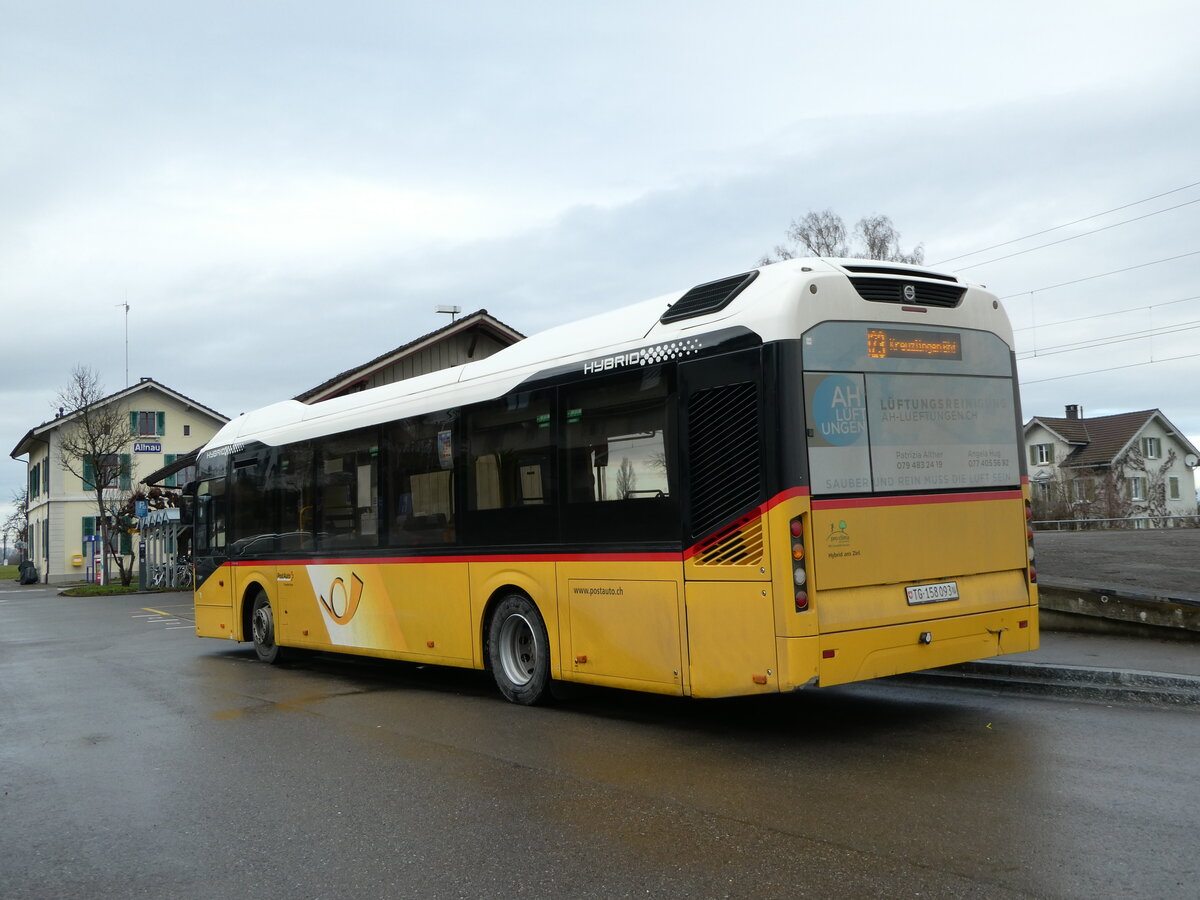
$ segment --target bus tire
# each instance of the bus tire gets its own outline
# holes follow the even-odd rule
[[[518,592],[506,596],[500,601],[490,620],[488,631],[487,659],[492,676],[503,696],[511,702],[526,705],[541,704],[550,698],[549,646],[546,628],[536,607],[530,599]]]
[[[259,590],[254,597],[250,616],[251,634],[256,654],[261,661],[270,664],[280,663],[285,655],[282,648],[276,643],[275,621],[272,606],[265,592]]]

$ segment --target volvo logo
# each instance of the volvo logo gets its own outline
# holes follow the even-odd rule
[[[916,297],[916,289],[914,285],[910,284],[905,284],[902,291],[904,299],[910,302],[915,301]]]

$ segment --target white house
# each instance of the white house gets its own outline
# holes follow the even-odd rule
[[[1067,405],[1065,417],[1034,416],[1023,428],[1036,519],[1136,519],[1139,527],[1173,524],[1172,517],[1197,516],[1193,471],[1200,462],[1200,453],[1159,409],[1154,409],[1088,418],[1077,405]]]
[[[61,439],[77,414],[66,413],[28,431],[11,452],[12,458],[27,457],[29,501],[29,535],[28,558],[33,561],[43,582],[60,583],[82,580],[87,570],[87,548],[93,546],[83,538],[98,534],[95,487],[62,468]],[[143,476],[166,465],[208,441],[228,419],[221,414],[147,377],[138,382],[99,401],[102,405],[116,404],[128,414],[130,432],[127,453],[121,453],[120,466],[123,473],[112,488],[130,491]],[[136,541],[131,534],[122,535],[122,551],[136,551]]]

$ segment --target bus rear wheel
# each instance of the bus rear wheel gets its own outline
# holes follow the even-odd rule
[[[282,648],[277,644],[273,611],[269,598],[264,592],[258,591],[253,602],[250,619],[252,639],[257,656],[261,661],[271,664],[279,663],[284,656]]]
[[[502,695],[512,702],[527,705],[535,705],[546,701],[550,694],[549,651],[547,632],[541,617],[532,601],[520,594],[510,594],[499,603],[490,621],[488,632],[488,650],[487,657],[491,673]]]

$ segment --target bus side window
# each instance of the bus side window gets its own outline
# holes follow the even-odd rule
[[[566,457],[568,461],[568,503],[665,498],[671,496],[666,443],[667,397],[665,379],[658,368],[639,372],[634,377],[619,376],[596,385],[581,386],[564,392],[566,415]]]
[[[648,367],[566,387],[560,392],[564,425],[564,489],[566,497],[563,520],[563,537],[570,542],[600,543],[633,540],[679,541],[681,533],[679,502],[673,489],[675,449],[673,445],[675,408],[669,382],[674,370],[666,367]]]
[[[388,522],[388,544],[394,547],[411,547],[454,543],[456,539],[453,464],[453,418],[448,412],[393,422],[385,428],[385,445],[388,470],[386,480],[388,495],[384,505]]]
[[[309,551],[313,550],[313,537],[315,514],[313,455],[312,447],[307,444],[296,444],[280,448],[276,451],[268,474],[267,495],[274,512],[274,519],[279,536],[279,550],[286,552]]]
[[[485,510],[553,504],[553,461],[555,453],[549,394],[542,392],[523,392],[472,410],[468,423],[471,488],[469,494],[471,510]]]
[[[224,477],[201,482],[198,487],[196,501],[197,532],[196,537],[197,549],[210,552],[222,552],[225,547],[226,496],[225,491],[226,483]]]
[[[317,489],[315,525],[318,549],[333,549],[345,547],[377,547],[379,542],[378,505],[379,479],[379,435],[377,429],[369,428],[318,441],[315,463]]]
[[[230,477],[229,507],[230,555],[256,555],[274,550],[276,537],[273,510],[269,504],[263,503],[261,492],[266,479],[272,454],[266,447],[256,450],[243,452],[233,458]]]

